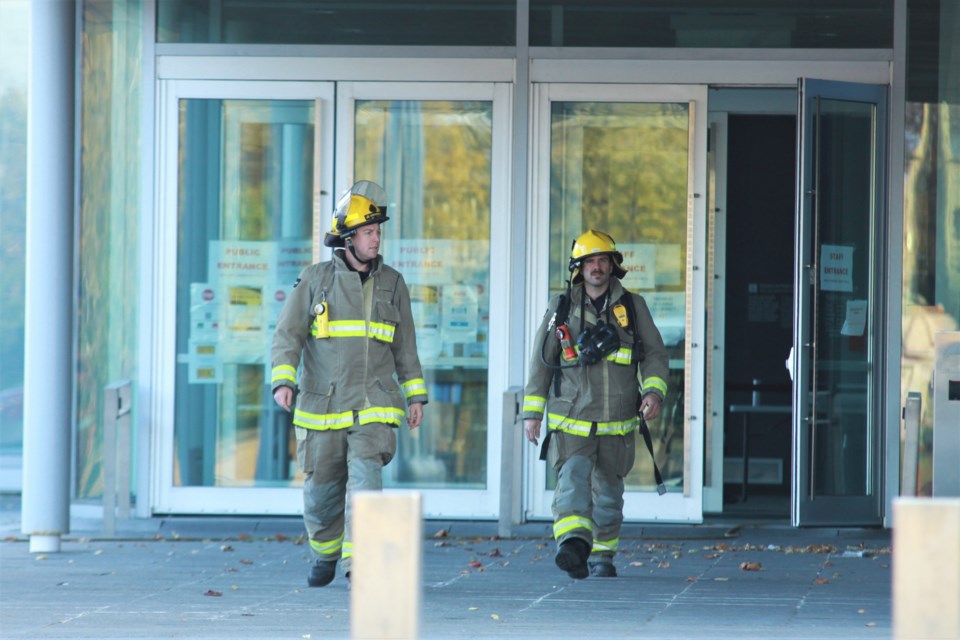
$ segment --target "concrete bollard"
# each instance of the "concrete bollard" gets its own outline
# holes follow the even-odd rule
[[[893,501],[893,623],[895,640],[957,640],[960,636],[960,529],[960,499],[898,498]]]
[[[352,639],[414,639],[418,637],[421,608],[422,505],[421,495],[417,493],[356,492],[352,498],[352,532],[354,552],[351,568],[350,621]]]

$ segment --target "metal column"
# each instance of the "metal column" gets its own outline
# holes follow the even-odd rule
[[[74,181],[75,45],[76,3],[71,0],[52,2],[34,0],[30,5],[29,83],[27,147],[29,151],[27,177],[26,273],[24,358],[23,471],[21,531],[30,537],[30,552],[59,552],[61,535],[69,530],[70,455],[73,364],[72,329],[77,315],[73,303],[74,208]]]

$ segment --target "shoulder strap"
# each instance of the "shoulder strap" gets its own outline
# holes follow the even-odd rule
[[[634,363],[638,365],[643,356],[643,344],[639,329],[636,322],[637,318],[636,309],[632,293],[626,290],[621,298],[626,308],[629,322],[633,336],[633,351],[632,355]]]

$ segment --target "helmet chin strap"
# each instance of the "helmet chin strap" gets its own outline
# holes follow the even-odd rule
[[[365,265],[371,263],[373,259],[364,260],[359,257],[356,252],[351,238],[347,238],[345,241],[346,246],[354,258],[358,262]]]

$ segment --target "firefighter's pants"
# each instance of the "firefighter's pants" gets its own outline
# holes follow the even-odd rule
[[[318,560],[331,561],[341,560],[341,571],[348,574],[353,553],[350,530],[350,497],[353,491],[382,490],[382,467],[391,461],[395,454],[397,443],[395,429],[385,424],[375,423],[360,425],[355,422],[349,429],[322,431],[296,427],[298,461],[305,474],[303,517],[310,544]]]
[[[635,460],[635,434],[596,436],[595,429],[586,437],[558,431],[552,433],[548,451],[548,461],[559,473],[552,506],[555,539],[558,544],[572,537],[579,537],[591,545],[592,559],[602,561],[611,559],[618,549],[623,513],[624,478],[632,468]]]

